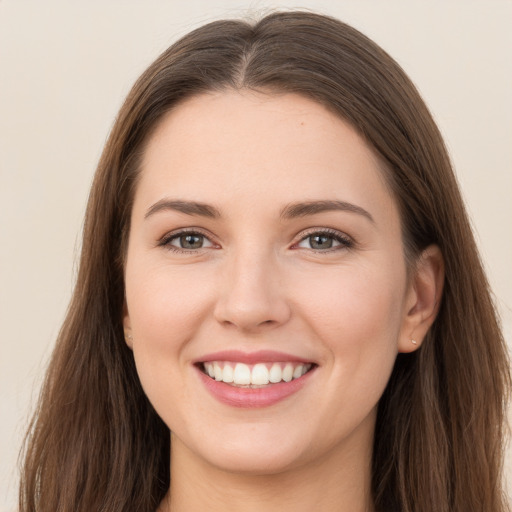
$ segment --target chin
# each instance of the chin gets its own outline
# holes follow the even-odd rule
[[[241,428],[245,435],[232,435],[226,434],[220,440],[203,437],[200,442],[194,445],[189,444],[189,448],[197,457],[210,466],[226,472],[250,475],[268,475],[280,473],[299,466],[304,462],[304,456],[303,449],[299,452],[298,447],[307,445],[307,443],[291,439],[289,435],[279,435],[275,430],[269,434],[265,430],[258,432],[254,429],[249,434],[248,429]]]
[[[269,448],[263,450],[253,451],[245,453],[228,453],[221,457],[217,458],[210,462],[220,470],[231,473],[236,473],[241,475],[256,476],[275,475],[300,466],[301,462],[296,453],[277,453],[273,450]]]

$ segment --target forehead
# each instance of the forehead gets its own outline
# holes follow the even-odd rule
[[[165,195],[183,196],[187,199],[219,203],[233,201],[234,196],[248,205],[260,200],[284,203],[299,200],[337,199],[363,203],[381,202],[393,203],[379,162],[373,151],[350,125],[318,103],[297,94],[272,95],[245,91],[224,91],[195,96],[181,103],[165,116],[148,141],[142,164],[140,180],[136,200],[143,199],[145,203],[157,200]]]

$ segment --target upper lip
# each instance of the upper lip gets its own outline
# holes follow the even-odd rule
[[[287,362],[308,363],[312,363],[313,361],[294,355],[282,352],[267,350],[262,350],[251,352],[245,352],[237,350],[225,350],[208,354],[201,357],[194,361],[195,364],[213,361],[221,361],[238,362],[248,364],[254,364],[262,362]]]

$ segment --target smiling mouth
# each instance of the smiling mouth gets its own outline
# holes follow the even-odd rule
[[[212,379],[219,382],[223,382],[234,387],[247,388],[256,388],[268,386],[298,379],[310,371],[316,366],[312,363],[295,363],[289,362],[259,363],[252,365],[238,362],[238,363],[226,361],[208,361],[198,365],[201,370]]]

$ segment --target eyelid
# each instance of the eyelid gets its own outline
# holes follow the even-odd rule
[[[208,249],[212,247],[220,249],[220,245],[216,242],[214,237],[208,232],[201,228],[195,227],[178,228],[166,233],[158,240],[156,245],[181,253],[197,253],[204,249]],[[331,237],[338,242],[340,245],[327,249],[306,249],[314,252],[323,253],[331,252],[339,250],[352,248],[355,244],[353,238],[343,232],[336,229],[324,227],[315,227],[302,231],[296,238],[297,240],[292,244],[291,249],[299,249],[298,244],[313,235],[326,235]],[[196,234],[201,236],[208,240],[211,245],[207,247],[203,247],[196,249],[186,249],[170,245],[171,241],[187,234]]]
[[[331,237],[335,240],[340,243],[340,245],[332,248],[320,250],[321,249],[305,249],[319,253],[325,253],[339,250],[352,248],[355,244],[355,242],[352,237],[343,232],[336,229],[323,227],[313,227],[315,228],[310,228],[302,232],[298,235],[298,240],[292,245],[291,249],[299,249],[298,244],[310,237],[314,235],[326,235]]]
[[[188,227],[186,228],[181,228],[165,233],[157,242],[157,246],[163,247],[176,252],[183,253],[199,253],[203,249],[210,249],[211,247],[218,248],[219,245],[211,234],[200,228],[194,227]],[[181,248],[171,245],[170,242],[186,234],[195,234],[203,237],[210,242],[211,246],[199,248],[200,249],[189,249]]]

